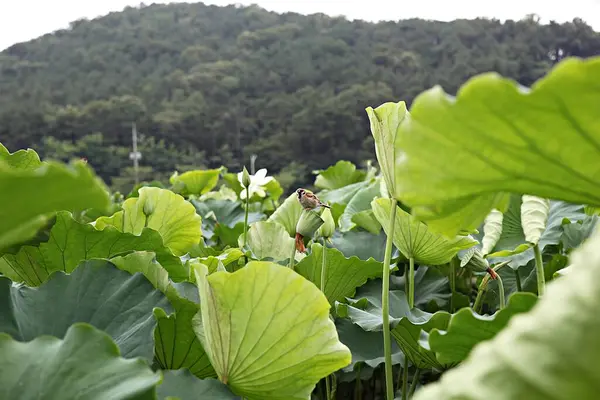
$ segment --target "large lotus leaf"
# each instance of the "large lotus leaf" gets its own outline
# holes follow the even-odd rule
[[[341,342],[348,346],[352,354],[352,360],[351,364],[342,370],[348,372],[356,370],[358,365],[365,364],[374,369],[385,362],[383,347],[383,337],[380,332],[369,332],[364,330],[357,325],[346,319],[337,319],[335,323],[339,336]],[[404,362],[404,356],[400,349],[394,341],[391,342],[392,358],[392,365],[402,365]]]
[[[277,261],[282,261],[290,258],[295,247],[294,239],[290,238],[286,232],[283,226],[274,222],[264,221],[260,221],[251,225],[247,234],[247,245],[252,252],[253,257],[259,260],[267,259]],[[242,247],[243,238],[240,235],[239,242],[240,247]]]
[[[358,191],[349,202],[339,220],[339,224],[341,232],[349,231],[357,225],[353,220],[353,217],[359,213],[365,211],[371,211],[371,201],[380,195],[380,186],[379,181],[373,181],[372,183]]]
[[[428,313],[416,308],[410,309],[406,299],[406,294],[401,291],[389,291],[390,303],[390,323],[392,335],[403,352],[409,359],[411,363],[419,368],[431,368],[442,369],[446,366],[438,362],[434,352],[423,346],[420,342],[422,330],[428,333],[432,328],[446,329],[451,315],[446,312]],[[365,293],[365,297],[350,304],[335,303],[338,316],[347,318],[367,332],[376,331],[381,331],[383,326],[381,303],[381,292],[372,291],[371,293]]]
[[[122,205],[123,210],[116,213],[110,217],[101,217],[96,222],[96,228],[101,229],[107,226],[114,226],[122,232],[131,233],[135,235],[140,235],[144,228],[152,228],[160,233],[166,246],[176,255],[180,256],[184,254],[200,241],[201,235],[201,217],[197,215],[194,206],[182,197],[168,190],[154,187],[144,187],[139,190],[139,198],[128,198]]]
[[[49,336],[40,336],[26,343],[15,341],[8,334],[0,333],[0,399],[35,400],[62,400],[66,399],[113,400],[127,399],[151,400],[155,398],[155,385],[161,381],[160,373],[154,373],[142,359],[129,360],[119,357],[119,350],[109,335],[85,323],[77,323],[70,327],[62,340]]]
[[[441,273],[438,268],[421,265],[416,269],[414,277],[415,293],[415,306],[424,309],[433,302],[438,309],[446,305],[450,298],[450,287],[448,277]],[[405,280],[405,276],[391,276],[391,288],[399,290],[406,291],[407,289]]]
[[[0,309],[2,323],[7,325],[0,326],[0,331],[11,333],[17,340],[27,341],[41,335],[49,335],[63,337],[69,327],[76,322],[86,322],[106,332],[116,341],[125,357],[143,357],[152,361],[154,349],[152,335],[155,323],[152,317],[152,311],[154,307],[170,308],[167,298],[150,283],[141,273],[132,275],[119,269],[109,261],[101,260],[91,260],[83,263],[69,275],[59,272],[52,274],[47,282],[36,288],[12,284],[7,278],[0,278],[0,295],[7,306]]]
[[[457,363],[463,361],[477,344],[491,339],[499,332],[506,327],[510,319],[515,315],[527,312],[535,305],[537,298],[533,293],[516,293],[510,297],[506,307],[491,316],[475,314],[471,308],[464,308],[452,315],[446,331],[434,329],[429,332],[429,343],[431,350],[435,352],[439,361],[443,363]]]
[[[374,235],[378,235],[381,231],[381,225],[375,216],[372,210],[371,209],[367,210],[361,211],[352,216],[351,222],[357,226],[364,229]]]
[[[104,185],[87,165],[79,162],[69,166],[52,162],[44,163],[37,169],[20,169],[12,167],[0,159],[0,205],[0,222],[0,254],[10,246],[29,240],[36,235],[37,231],[45,225],[54,212],[62,210],[81,210],[89,208],[102,209],[108,208],[110,203],[108,193]],[[13,163],[21,165],[21,161]]]
[[[320,200],[331,205],[336,204],[347,205],[350,201],[356,194],[360,190],[367,186],[372,182],[368,181],[362,181],[356,183],[345,186],[337,189],[331,190],[324,190],[318,193],[318,196]]]
[[[509,261],[509,265],[513,268],[517,268],[527,264],[529,261],[534,259],[534,251],[526,241],[522,226],[521,213],[521,201],[520,196],[512,195],[510,204],[503,216],[502,229],[502,235],[492,251],[488,256],[493,264],[504,261]],[[563,232],[563,221],[566,219],[570,221],[577,221],[585,219],[584,206],[571,204],[560,201],[551,201],[546,226],[539,240],[538,245],[542,251],[548,246],[560,243],[560,239]]]
[[[182,369],[174,371],[163,371],[163,382],[156,389],[159,400],[238,400],[241,399],[236,396],[222,383],[215,379],[199,379],[193,375],[186,369]]]
[[[216,374],[205,351],[194,332],[192,328],[192,319],[199,310],[199,305],[190,302],[186,302],[179,305],[174,313],[168,316],[162,308],[155,308],[154,313],[157,323],[154,333],[155,349],[155,358],[161,369],[168,370],[176,370],[182,368],[186,368],[193,374],[199,378],[216,377]]]
[[[177,192],[183,195],[188,195],[192,194],[197,195],[201,195],[211,191],[216,186],[218,182],[221,169],[211,169],[207,170],[196,170],[184,172],[180,176],[176,171],[170,178],[170,182],[177,190]]]
[[[477,345],[461,365],[443,375],[438,382],[428,385],[416,394],[415,400],[471,399],[518,399],[539,400],[551,398],[556,399],[595,399],[600,389],[600,369],[597,361],[600,356],[600,317],[597,311],[600,306],[600,281],[596,278],[600,270],[600,232],[596,232],[572,257],[573,266],[568,274],[547,285],[547,291],[530,312],[513,317],[508,326],[497,334],[493,339]]]
[[[399,160],[402,154],[401,149],[398,145],[400,139],[399,134],[399,128],[401,124],[408,116],[405,102],[402,101],[397,103],[387,102],[374,109],[371,106],[366,109],[370,122],[370,127],[375,143],[375,148],[378,162],[381,168],[387,190],[391,196],[397,198],[401,191],[399,175],[397,171]]]
[[[596,106],[600,101],[600,93],[595,85],[600,74],[600,57],[585,59],[571,58],[563,60],[529,90],[525,90],[512,80],[500,77],[497,73],[484,73],[473,78],[460,88],[456,99],[449,96],[439,87],[435,87],[417,96],[412,105],[410,114],[400,126],[396,143],[395,175],[399,189],[398,199],[412,208],[414,213],[435,230],[454,236],[463,228],[476,228],[492,208],[498,208],[506,192],[532,195],[580,204],[600,205],[599,164],[588,161],[600,157],[600,144],[594,134],[600,130]]]
[[[364,284],[370,279],[382,276],[382,263],[371,258],[365,261],[355,257],[346,258],[339,250],[332,248],[326,248],[326,275],[324,293],[331,305],[335,305],[335,301],[342,301],[346,297],[350,297],[354,296],[356,289]],[[318,287],[321,288],[321,275],[323,264],[323,253],[324,249],[322,245],[314,243],[311,248],[311,254],[297,264],[295,270],[301,275],[312,282]]]
[[[366,175],[365,171],[357,170],[355,165],[348,161],[340,160],[335,165],[331,166],[325,170],[319,172],[315,181],[315,185],[317,188],[330,190],[334,189],[338,189],[357,182],[362,181]]]
[[[577,247],[587,239],[592,233],[597,225],[598,219],[598,215],[594,215],[590,216],[586,216],[584,219],[574,222],[568,221],[564,221],[562,226],[563,232],[561,236],[560,241],[564,249],[568,251]]]
[[[326,298],[313,284],[290,269],[271,262],[251,262],[235,273],[219,272],[207,276],[206,268],[200,273],[196,272],[201,302],[201,318],[196,318],[195,330],[208,354],[220,380],[225,383],[236,393],[250,400],[268,399],[305,400],[309,398],[318,380],[351,363],[351,352],[339,340],[334,324],[329,317],[330,306]]]
[[[0,142],[0,160],[4,161],[9,167],[15,168],[21,170],[32,170],[37,168],[42,165],[42,163],[38,155],[34,150],[30,149],[25,150],[21,149],[11,154]]]
[[[203,230],[213,233],[218,225],[232,228],[241,223],[243,224],[245,216],[245,210],[239,201],[208,199],[204,201],[191,200],[198,213],[202,218]],[[249,212],[248,223],[250,224],[263,218],[264,214],[257,212]],[[211,233],[208,237],[212,237]]]
[[[269,222],[275,222],[283,226],[290,237],[294,237],[296,232],[296,226],[301,214],[303,210],[299,202],[296,194],[292,193],[275,211],[268,219]]]
[[[384,256],[386,237],[383,232],[376,236],[370,233],[362,231],[350,231],[345,233],[336,232],[331,240],[334,247],[341,251],[346,257],[356,256],[362,260],[367,260],[370,258],[383,262]]]
[[[50,240],[37,246],[22,246],[16,254],[5,254],[0,260],[0,272],[16,282],[23,282],[30,286],[37,286],[44,282],[52,272],[59,271],[70,273],[83,260],[94,258],[110,258],[133,251],[149,251],[154,252],[159,263],[168,271],[171,278],[178,281],[188,278],[188,272],[179,259],[170,252],[164,245],[161,237],[156,231],[144,228],[139,236],[127,233],[123,233],[112,227],[107,227],[103,230],[99,231],[89,224],[82,224],[74,220],[69,212],[58,212],[56,222],[50,232]]]
[[[449,238],[441,234],[434,233],[428,226],[413,217],[399,207],[397,207],[393,235],[393,241],[395,245],[402,253],[406,258],[413,258],[420,263],[434,265],[438,265],[447,263],[457,254],[459,250],[467,249],[474,246],[477,242],[468,236],[457,236],[453,238]],[[390,217],[392,204],[392,200],[388,198],[381,198],[373,200],[372,204],[373,212],[383,227],[386,234],[389,234]]]

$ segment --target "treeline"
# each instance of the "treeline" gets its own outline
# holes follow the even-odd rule
[[[419,92],[437,84],[452,94],[468,78],[480,72],[495,71],[529,85],[565,56],[587,57],[600,54],[600,35],[581,20],[543,25],[533,15],[519,21],[503,22],[483,19],[440,22],[415,19],[396,22],[369,23],[319,15],[277,14],[256,7],[215,7],[199,3],[141,6],[90,21],[75,21],[70,27],[27,43],[16,44],[0,54],[0,140],[12,149],[29,146],[42,149],[42,155],[52,157],[85,156],[107,182],[122,184],[131,178],[130,164],[131,124],[134,120],[145,137],[142,164],[145,174],[163,177],[173,168],[226,166],[233,170],[249,162],[250,155],[258,154],[257,165],[301,181],[314,169],[325,167],[342,158],[358,163],[375,156],[364,107],[402,98],[410,102]]]

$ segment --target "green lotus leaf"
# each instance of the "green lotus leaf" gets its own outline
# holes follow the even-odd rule
[[[36,169],[17,169],[0,158],[0,204],[4,205],[0,210],[0,254],[9,247],[26,241],[35,236],[39,229],[46,225],[50,217],[56,212],[62,210],[81,210],[89,208],[102,209],[108,208],[110,203],[108,193],[104,184],[99,180],[88,166],[80,162],[68,166],[63,164],[52,162],[44,163]],[[17,159],[13,158],[10,162],[14,165],[25,168],[24,156]]]
[[[352,216],[351,221],[356,226],[364,229],[370,233],[374,235],[378,235],[381,231],[382,227],[371,209],[367,210],[361,211]]]
[[[519,399],[538,400],[550,398],[565,399],[595,399],[600,388],[600,371],[597,361],[600,356],[600,318],[597,311],[600,306],[600,281],[596,278],[600,270],[600,231],[596,232],[581,248],[574,252],[571,258],[573,264],[569,273],[548,285],[546,293],[529,312],[514,316],[507,327],[501,331],[492,339],[476,346],[460,366],[444,374],[438,382],[426,386],[416,393],[415,400],[474,399]]]
[[[406,258],[414,258],[418,263],[433,265],[438,265],[447,263],[456,255],[459,250],[467,249],[478,243],[469,236],[457,236],[451,239],[443,235],[435,233],[431,230],[423,223],[417,220],[399,207],[397,207],[394,227],[393,240],[394,244]],[[392,200],[388,198],[379,198],[372,201],[372,208],[376,217],[383,227],[386,234],[388,234]]]
[[[95,399],[127,400],[128,399],[151,400],[155,398],[155,386],[161,379],[160,374],[153,372],[142,359],[127,360],[119,357],[119,350],[109,335],[85,323],[77,323],[70,327],[62,340],[49,336],[41,336],[24,343],[13,340],[8,334],[0,333],[0,398],[5,399],[34,400]]]
[[[352,197],[339,220],[340,230],[341,232],[349,231],[357,225],[353,220],[354,216],[362,212],[371,211],[371,203],[374,198],[380,196],[380,186],[379,181],[375,181],[361,189]],[[381,229],[380,225],[378,229]],[[373,234],[379,233],[377,232]]]
[[[393,197],[398,199],[401,192],[400,181],[397,170],[399,162],[399,158],[402,154],[398,145],[400,139],[400,128],[401,124],[408,115],[405,102],[402,101],[397,103],[387,102],[374,109],[370,106],[366,110],[369,118],[371,131],[375,142],[375,148],[377,157],[385,182],[386,191]]]
[[[523,228],[523,222],[521,218],[521,208],[522,200],[520,195],[512,195],[510,199],[510,203],[503,216],[502,227],[502,233],[498,241],[492,250],[487,256],[494,263],[505,261],[509,261],[509,265],[513,268],[517,268],[527,264],[529,261],[534,259],[534,253],[531,244],[527,242]],[[538,242],[538,246],[542,251],[548,246],[560,243],[560,239],[563,232],[563,220],[575,221],[582,220],[586,217],[583,205],[575,205],[559,201],[551,201],[546,224]]]
[[[186,369],[182,369],[174,371],[163,371],[163,382],[156,389],[159,400],[239,400],[239,397],[235,396],[224,384],[215,379],[199,379],[193,375]]]
[[[23,170],[32,170],[36,169],[42,165],[42,163],[38,155],[34,150],[30,149],[25,150],[21,149],[11,154],[0,142],[0,160],[4,161],[8,166],[16,169]]]
[[[450,287],[448,277],[441,273],[438,268],[421,265],[416,269],[414,278],[415,290],[415,306],[424,309],[431,305],[438,309],[444,307],[448,302],[450,298]],[[406,291],[407,289],[404,276],[397,276],[391,275],[391,289]]]
[[[47,282],[36,288],[13,285],[9,279],[0,276],[0,294],[6,307],[0,308],[0,331],[9,333],[18,340],[29,341],[41,335],[50,335],[62,338],[74,322],[86,322],[109,334],[119,346],[125,358],[143,357],[150,361],[153,359],[154,347],[151,334],[155,324],[151,316],[153,307],[170,308],[169,302],[166,297],[159,291],[141,274],[130,275],[106,260],[91,260],[83,263],[69,275],[59,272],[52,274]]]
[[[562,225],[563,232],[560,239],[560,242],[565,250],[570,250],[576,248],[589,237],[597,226],[598,216],[594,215],[592,216],[587,216],[583,219],[575,222],[568,221]]]
[[[447,366],[438,362],[434,352],[422,346],[420,342],[421,330],[428,332],[433,328],[442,329],[446,328],[450,319],[450,314],[446,312],[428,313],[416,308],[410,309],[404,292],[392,289],[389,293],[390,303],[390,321],[391,333],[401,350],[413,365],[423,369],[430,368],[443,369]],[[366,297],[348,304],[336,303],[337,315],[348,319],[368,332],[383,330],[381,302],[381,291],[365,292]]]
[[[177,192],[185,196],[192,194],[197,195],[201,195],[211,191],[217,185],[221,169],[210,169],[208,170],[194,170],[185,172],[180,175],[176,171],[170,178],[170,182],[174,187],[181,188]]]
[[[198,258],[198,261],[203,264],[208,268],[210,274],[217,270],[219,264],[226,268],[230,264],[235,262],[241,258],[244,254],[240,249],[236,248],[230,248],[225,250],[220,254],[216,256],[211,256]],[[196,279],[192,276],[192,280]]]
[[[199,310],[199,305],[191,302],[185,302],[176,308],[175,313],[169,315],[161,308],[154,308],[154,316],[158,324],[154,330],[155,352],[155,359],[161,369],[166,370],[174,370],[185,368],[198,378],[217,377],[205,351],[192,328],[192,319]]]
[[[368,332],[346,319],[337,319],[335,323],[339,336],[341,342],[348,346],[352,354],[352,363],[342,370],[348,372],[356,370],[359,365],[365,365],[374,368],[384,363],[383,340],[381,333],[377,332]],[[394,341],[391,342],[392,358],[392,365],[403,365],[404,361],[404,356],[400,349]]]
[[[213,233],[217,233],[219,227],[226,227],[233,228],[244,222],[245,214],[245,210],[239,201],[208,199],[204,201],[190,200],[197,212],[202,218],[203,233],[209,238],[213,236]],[[248,217],[248,224],[264,219],[264,214],[250,211]],[[237,235],[234,240],[237,242]]]
[[[331,239],[333,246],[342,252],[347,257],[355,256],[363,260],[367,260],[370,258],[383,262],[384,258],[384,254],[386,237],[383,232],[376,236],[370,233],[362,231],[351,231],[342,233],[337,232]]]
[[[453,236],[462,228],[476,228],[493,207],[502,211],[506,193],[527,194],[579,204],[600,205],[600,190],[597,164],[588,162],[600,157],[600,145],[593,134],[599,130],[595,105],[600,103],[600,94],[595,85],[600,74],[600,56],[587,59],[569,58],[561,61],[543,78],[537,81],[530,90],[524,90],[515,81],[501,77],[496,73],[484,73],[473,78],[460,88],[456,99],[449,96],[438,86],[422,93],[412,103],[410,114],[399,127],[394,149],[401,153],[395,157],[395,176],[399,190],[397,198],[411,207],[414,213],[434,230]]]
[[[294,193],[287,197],[280,207],[277,208],[273,214],[269,217],[267,221],[277,223],[283,226],[290,237],[294,237],[296,232],[296,226],[301,214],[303,210],[299,202],[296,194]]]
[[[251,225],[247,234],[247,247],[251,250],[253,257],[259,260],[268,259],[276,261],[282,261],[291,258],[292,250],[296,249],[294,239],[290,238],[286,232],[285,228],[281,225],[274,222],[264,221],[260,221]],[[243,237],[239,238],[240,248],[242,246]]]
[[[201,273],[196,272],[201,302],[201,317],[196,318],[194,328],[210,358],[220,380],[231,388],[233,392],[250,400],[280,399],[285,400],[305,400],[309,398],[318,380],[351,363],[351,352],[339,340],[334,324],[329,318],[329,304],[326,298],[313,284],[290,269],[270,262],[251,262],[235,273],[219,272],[209,275],[206,269]]]
[[[318,174],[314,184],[318,188],[331,190],[338,189],[357,182],[364,180],[366,173],[360,170],[357,170],[355,165],[348,161],[340,160],[333,166],[331,166]]]
[[[364,284],[370,279],[381,277],[382,273],[382,263],[371,258],[365,261],[361,260],[357,257],[346,258],[339,250],[332,248],[326,248],[326,275],[324,293],[331,305],[335,305],[335,301],[343,301],[345,297],[350,297],[354,296],[356,289]],[[321,275],[323,264],[323,253],[324,249],[322,245],[315,243],[311,247],[311,254],[306,257],[296,265],[295,270],[300,274],[320,288],[321,286]]]
[[[370,181],[363,181],[355,183],[337,189],[329,190],[323,190],[317,194],[320,200],[331,205],[337,203],[346,206],[357,193],[362,189],[366,187],[370,184]]]
[[[201,240],[201,217],[197,215],[194,206],[188,202],[182,197],[168,190],[151,187],[144,187],[139,190],[139,197],[127,199],[122,205],[123,211],[119,211],[110,217],[101,217],[96,222],[96,228],[101,230],[108,226],[113,226],[122,232],[140,235],[145,227],[158,231],[161,235],[165,244],[175,255],[182,256]]]
[[[0,272],[15,282],[23,282],[29,286],[36,286],[46,281],[49,275],[55,271],[72,272],[81,261],[93,258],[110,258],[133,251],[147,251],[154,252],[159,263],[168,271],[171,278],[178,281],[188,278],[188,272],[179,259],[172,254],[164,245],[161,237],[156,231],[146,228],[142,230],[139,236],[120,232],[116,228],[108,226],[101,232],[89,224],[82,224],[74,220],[70,213],[62,211],[57,214],[55,223],[50,232],[50,240],[37,246],[22,246],[16,254],[6,254],[0,258]]]
[[[476,314],[469,308],[464,308],[453,314],[446,330],[442,331],[434,329],[429,332],[429,343],[431,350],[435,352],[438,359],[441,363],[457,363],[463,361],[477,344],[491,339],[499,332],[506,327],[510,319],[515,315],[530,311],[536,302],[537,298],[533,293],[516,293],[510,297],[506,307],[491,316],[484,316]]]

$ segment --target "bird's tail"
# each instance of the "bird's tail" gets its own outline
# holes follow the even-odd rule
[[[330,208],[328,209],[332,208],[328,205],[321,202],[319,205],[323,207]]]

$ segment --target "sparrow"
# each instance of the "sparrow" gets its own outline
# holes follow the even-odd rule
[[[303,188],[299,188],[296,192],[299,201],[302,206],[305,210],[311,210],[321,206],[323,207],[330,208],[330,206],[325,204],[319,200],[317,196],[312,192]]]

